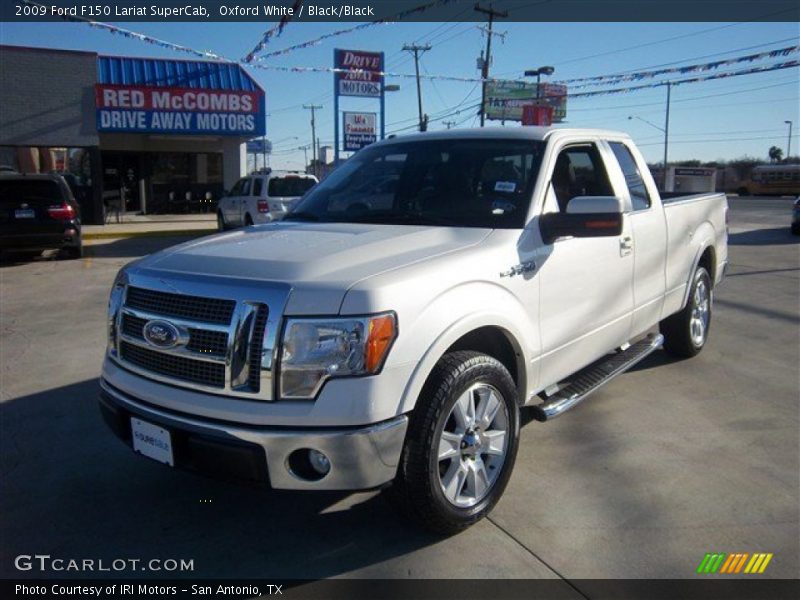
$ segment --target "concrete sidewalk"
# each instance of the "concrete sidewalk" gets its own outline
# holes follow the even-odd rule
[[[134,237],[169,236],[199,236],[211,234],[217,231],[215,214],[161,215],[149,215],[127,214],[121,216],[121,222],[117,223],[115,219],[104,225],[83,225],[82,234],[84,240],[116,239]]]

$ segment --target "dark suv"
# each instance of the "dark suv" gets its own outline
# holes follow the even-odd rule
[[[59,249],[65,258],[81,258],[82,252],[80,209],[66,182],[61,176],[52,174],[24,174],[0,173],[0,250],[32,250]]]

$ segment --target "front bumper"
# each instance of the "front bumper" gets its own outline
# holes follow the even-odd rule
[[[137,400],[101,379],[100,409],[106,422],[119,438],[131,445],[130,417],[135,416],[169,430],[172,435],[176,467],[187,469],[222,478],[270,484],[274,489],[315,490],[361,490],[379,487],[395,477],[409,419],[404,414],[384,422],[353,428],[331,428],[307,429],[254,427],[197,418],[161,409]],[[328,457],[331,467],[325,476],[317,480],[305,478],[292,469],[290,457],[296,450],[316,449]]]

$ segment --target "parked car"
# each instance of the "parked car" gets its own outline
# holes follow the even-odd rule
[[[231,228],[266,223],[283,218],[300,198],[318,182],[315,176],[293,171],[275,171],[268,169],[262,172],[240,179],[226,196],[219,201],[217,212],[218,227],[221,231]]]
[[[0,173],[0,250],[35,250],[58,249],[65,258],[78,258],[82,256],[80,209],[63,177],[53,174],[22,174]]]
[[[436,531],[456,532],[484,517],[498,501],[512,473],[519,441],[521,407],[544,423],[578,406],[589,394],[661,347],[674,356],[693,357],[706,346],[711,323],[713,289],[722,281],[728,261],[725,194],[707,193],[662,200],[643,157],[626,134],[605,131],[524,127],[432,132],[382,141],[360,151],[312,190],[284,220],[262,227],[194,241],[137,261],[118,272],[109,301],[108,351],[102,369],[100,406],[110,428],[137,452],[165,464],[297,490],[356,490],[383,487],[422,524]],[[363,197],[367,179],[393,200],[373,209]]]

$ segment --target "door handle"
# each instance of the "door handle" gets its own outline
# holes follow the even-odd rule
[[[624,237],[619,240],[620,247],[620,252],[621,256],[625,256],[630,254],[633,249],[633,239],[629,236]]]

